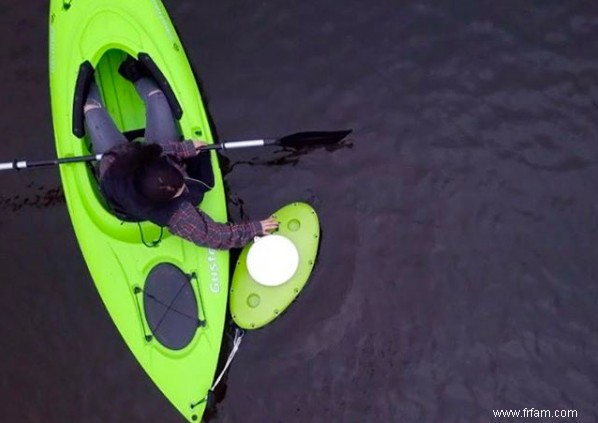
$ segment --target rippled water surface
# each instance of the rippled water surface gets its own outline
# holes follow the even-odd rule
[[[323,232],[320,258],[310,284],[290,310],[268,328],[247,334],[227,380],[228,389],[212,422],[491,422],[493,409],[577,410],[578,420],[554,419],[550,421],[598,422],[598,280],[598,204],[595,193],[598,150],[598,6],[594,1],[408,2],[378,1],[282,2],[202,2],[169,0],[165,3],[204,84],[220,140],[277,135],[303,130],[352,127],[355,131],[345,149],[312,151],[292,156],[274,149],[229,154],[228,184],[231,218],[260,218],[294,200],[308,201],[319,211]],[[0,420],[8,422],[179,422],[180,416],[143,374],[106,315],[75,242],[55,168],[0,175],[0,268],[3,276],[0,286]],[[47,4],[12,3],[2,8],[1,90],[3,99],[1,159],[50,157],[54,155],[47,83]]]

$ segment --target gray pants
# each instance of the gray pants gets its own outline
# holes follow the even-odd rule
[[[179,140],[179,135],[174,118],[166,97],[155,82],[148,78],[142,78],[135,82],[135,88],[145,104],[146,110],[146,121],[145,138],[146,142],[161,143]],[[92,83],[85,105],[85,121],[86,131],[90,136],[95,154],[102,154],[118,144],[129,142],[126,138],[118,129],[102,103],[101,97],[97,86]]]

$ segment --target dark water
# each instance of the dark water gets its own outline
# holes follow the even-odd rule
[[[269,150],[231,154],[232,169],[228,176],[231,217],[261,218],[286,203],[306,199],[318,209],[324,231],[320,259],[309,286],[291,309],[270,327],[247,335],[228,377],[228,389],[213,422],[493,422],[492,409],[577,409],[578,419],[505,419],[500,421],[565,421],[598,422],[598,260],[598,204],[595,193],[598,151],[598,5],[593,1],[428,2],[359,1],[309,2],[170,2],[165,2],[207,90],[210,109],[222,140],[277,135],[309,129],[354,127],[353,148],[314,151],[291,158]],[[60,193],[56,169],[1,174],[0,185],[0,270],[0,421],[10,422],[179,422],[180,416],[145,377],[111,324],[82,261]],[[13,2],[0,8],[2,112],[0,158],[48,158],[54,155],[47,85],[47,6]]]

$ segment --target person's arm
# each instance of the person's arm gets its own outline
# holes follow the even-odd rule
[[[214,222],[208,215],[197,209],[190,202],[182,202],[177,210],[170,218],[168,224],[168,229],[174,234],[201,246],[217,249],[221,249],[240,248],[250,242],[254,237],[263,233],[262,223],[258,221],[240,224],[222,223]]]
[[[163,150],[164,154],[171,155],[176,157],[180,159],[184,159],[193,157],[197,155],[198,151],[197,149],[200,144],[200,141],[186,140],[184,141],[172,141],[165,143],[160,144]]]
[[[98,174],[100,181],[110,166],[111,166],[115,159],[114,155],[109,153],[105,153],[102,157],[97,167]]]

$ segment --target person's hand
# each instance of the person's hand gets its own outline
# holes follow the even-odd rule
[[[207,145],[208,144],[204,142],[199,140],[192,140],[194,146],[197,151],[197,153],[201,152],[201,147],[203,147]]]
[[[270,217],[266,219],[261,221],[260,222],[262,228],[262,232],[264,235],[270,233],[274,231],[278,228],[279,224],[277,220],[273,217]]]

